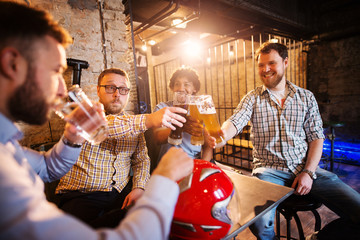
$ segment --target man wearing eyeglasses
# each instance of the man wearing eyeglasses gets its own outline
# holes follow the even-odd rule
[[[93,227],[115,227],[123,217],[127,209],[144,193],[145,185],[149,179],[150,165],[144,134],[146,128],[143,119],[145,115],[130,115],[124,111],[129,100],[130,84],[127,74],[123,70],[114,68],[104,70],[99,76],[97,90],[99,102],[103,103],[109,127],[109,137],[104,141],[98,145],[93,145],[87,142],[83,145],[78,161],[70,171],[61,180],[55,192],[60,195],[60,208],[86,222]],[[129,130],[133,131],[124,137],[124,132]]]

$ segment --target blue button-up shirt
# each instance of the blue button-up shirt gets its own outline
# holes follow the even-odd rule
[[[44,192],[44,185],[38,174],[45,180],[55,179],[67,171],[68,166],[73,164],[79,156],[80,148],[73,148],[64,145],[61,141],[55,145],[53,149],[43,155],[29,149],[22,148],[17,141],[22,135],[15,125],[0,113],[0,239],[35,239],[39,240],[58,239],[85,239],[89,240],[96,239],[167,239],[170,231],[171,222],[179,192],[179,188],[177,183],[165,177],[158,175],[151,177],[144,194],[129,211],[127,218],[123,220],[121,225],[114,230],[104,229],[96,231],[73,217],[64,213],[53,204],[47,202]],[[142,231],[133,231],[138,228]]]
[[[20,164],[25,164],[26,161],[41,178],[45,182],[50,182],[59,179],[69,171],[78,158],[81,148],[74,148],[64,145],[62,141],[56,144],[53,149],[47,152],[40,153],[31,149],[22,147],[18,142],[23,136],[22,132],[8,119],[0,113],[0,143],[5,146],[5,148],[11,152],[16,160]]]

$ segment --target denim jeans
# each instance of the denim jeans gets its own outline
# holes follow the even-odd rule
[[[314,180],[312,188],[309,194],[320,201],[331,210],[337,214],[346,221],[356,226],[360,227],[360,194],[342,181],[333,173],[320,168],[316,169],[317,179]],[[276,239],[274,229],[274,219],[276,208],[275,207],[253,224],[250,229],[257,239],[268,240]],[[294,173],[267,168],[258,168],[253,170],[253,175],[262,180],[285,186],[291,187],[291,185],[295,177]]]

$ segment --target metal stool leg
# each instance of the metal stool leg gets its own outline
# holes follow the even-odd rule
[[[287,240],[291,240],[291,217],[290,219],[286,218],[287,226]]]
[[[278,210],[276,210],[276,236],[279,240],[280,238],[280,214]]]
[[[315,220],[315,231],[319,231],[321,228],[321,219],[319,213],[318,214],[317,210],[312,210],[310,211],[314,214]]]
[[[305,240],[304,234],[301,222],[296,212],[294,212],[293,216],[295,220],[298,230],[298,232],[300,240]]]
[[[330,171],[333,172],[334,164],[334,149],[335,135],[335,131],[334,127],[331,126],[331,139],[330,137],[331,143],[331,149],[330,164]]]

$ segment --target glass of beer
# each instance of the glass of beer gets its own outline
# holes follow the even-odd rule
[[[220,126],[216,112],[215,106],[212,99],[211,95],[201,95],[199,101],[197,101],[197,104],[200,115],[200,117],[203,121],[207,130],[212,137],[216,138],[216,143],[219,143],[225,140],[224,139],[223,133]]]
[[[104,140],[105,140],[108,135],[108,128],[106,120],[102,117],[100,113],[93,108],[93,104],[83,91],[77,84],[68,89],[68,97],[64,98],[60,98],[56,99],[54,106],[55,111],[58,116],[76,126],[80,133],[78,134],[88,141],[93,144],[98,144]]]
[[[176,107],[180,107],[186,109],[187,109],[188,105],[188,100],[186,92],[174,92],[173,101],[173,106]],[[180,145],[182,142],[182,133],[183,127],[179,127],[175,125],[176,129],[171,131],[169,136],[168,139],[168,143],[172,144],[173,145]],[[179,114],[182,115],[184,118],[186,114]]]
[[[201,119],[197,104],[198,101],[201,100],[201,97],[192,95],[189,95],[188,98],[189,98],[188,102],[189,108],[189,113],[190,117],[194,119],[196,121],[203,126],[203,120]],[[196,146],[203,145],[204,143],[204,139],[203,130],[201,133],[201,136],[196,136],[192,135],[191,138],[191,144],[194,145],[198,145]]]

